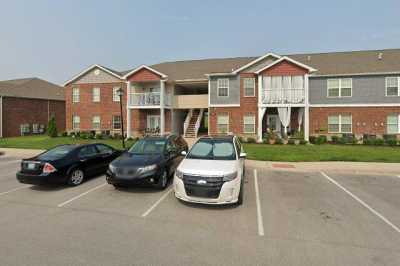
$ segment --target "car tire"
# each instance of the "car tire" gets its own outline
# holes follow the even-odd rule
[[[85,177],[84,171],[78,168],[74,168],[70,173],[68,177],[68,185],[72,186],[76,186],[80,185],[84,181]]]
[[[113,184],[113,185],[115,189],[120,189],[128,187],[126,185],[118,184]]]
[[[167,169],[164,169],[158,181],[157,186],[158,189],[162,190],[166,188],[168,184],[168,173]]]

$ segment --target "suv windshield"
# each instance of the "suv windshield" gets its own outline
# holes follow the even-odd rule
[[[192,148],[186,158],[193,159],[216,160],[236,160],[235,149],[233,143],[229,140],[219,140],[205,139],[197,142]]]
[[[76,147],[72,145],[65,145],[63,146],[59,146],[52,149],[38,156],[37,159],[42,160],[55,160],[63,158],[65,156]]]
[[[133,145],[131,149],[129,151],[130,153],[139,154],[148,154],[163,153],[166,142],[166,140],[162,139],[141,139]]]

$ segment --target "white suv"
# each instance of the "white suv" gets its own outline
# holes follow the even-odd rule
[[[174,185],[175,196],[179,199],[190,202],[209,204],[242,204],[243,200],[243,188],[245,168],[244,163],[246,155],[242,149],[242,146],[238,138],[234,136],[222,136],[220,137],[202,137],[195,143],[187,155],[183,152],[186,156],[177,169],[174,178]]]

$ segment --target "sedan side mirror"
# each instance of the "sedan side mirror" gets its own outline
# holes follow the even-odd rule
[[[247,153],[241,152],[239,156],[239,158],[244,159],[247,157]]]
[[[187,154],[187,152],[186,151],[182,151],[181,154],[182,156],[186,156]]]

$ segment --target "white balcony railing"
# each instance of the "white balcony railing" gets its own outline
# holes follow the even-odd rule
[[[130,93],[129,96],[129,105],[132,106],[159,106],[161,101],[160,100],[160,93],[158,92],[149,92],[145,93]],[[164,103],[167,107],[171,105],[171,98],[170,94],[165,94],[164,97]]]
[[[301,89],[266,89],[262,92],[264,92],[262,100],[264,104],[301,104],[305,102],[305,92],[304,88],[299,88]]]

